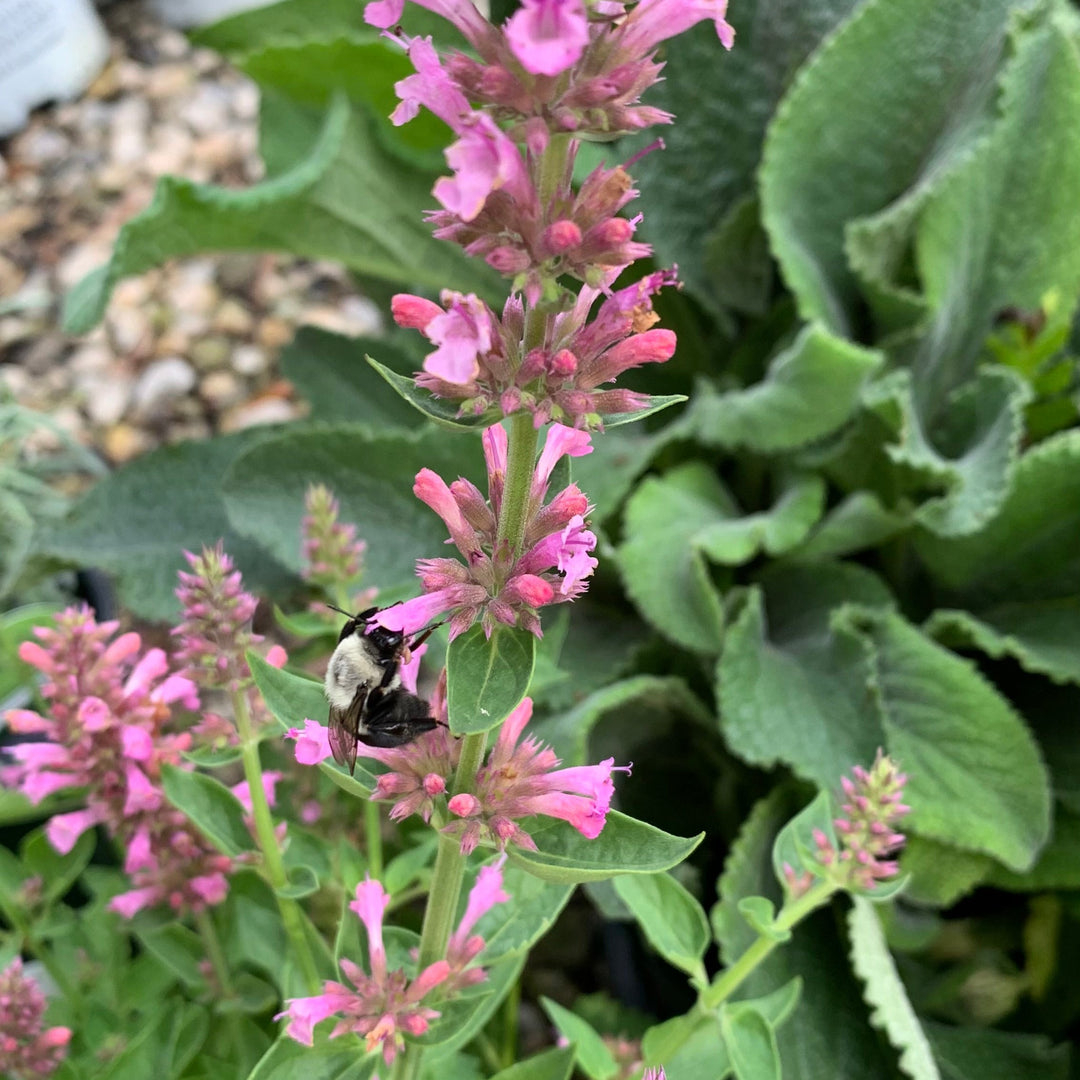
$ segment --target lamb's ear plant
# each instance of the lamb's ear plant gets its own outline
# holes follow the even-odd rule
[[[199,32],[259,82],[265,183],[236,192],[164,178],[153,206],[124,226],[110,262],[72,291],[67,314],[75,331],[99,319],[115,281],[173,255],[271,246],[348,265],[397,324],[384,338],[355,341],[304,328],[280,360],[310,420],[160,450],[104,479],[38,545],[51,559],[92,562],[114,572],[128,609],[177,627],[170,650],[71,609],[22,644],[20,681],[39,673],[38,703],[7,714],[23,741],[5,764],[4,822],[50,818],[0,857],[0,960],[22,1019],[10,1032],[25,1058],[68,1076],[459,1077],[708,1080],[1065,1079],[1074,1027],[1080,788],[1075,724],[1080,680],[1080,446],[1077,435],[1080,143],[1067,137],[1080,107],[1078,17],[1065,1],[811,0],[788,9],[745,0],[734,49],[723,4],[531,2],[488,20],[466,3],[367,6],[288,0]],[[328,608],[379,609],[378,624],[407,643],[442,624],[400,667],[401,689],[430,703],[434,730],[400,746],[359,745],[353,770],[332,761],[319,665],[333,652],[342,620]],[[535,991],[546,935],[578,886],[606,917],[637,928],[641,1016],[608,997],[552,1000]],[[565,1044],[520,1061],[517,1021],[523,985]],[[265,593],[290,650],[264,648],[248,622]],[[30,612],[0,622],[6,650],[29,633]]]

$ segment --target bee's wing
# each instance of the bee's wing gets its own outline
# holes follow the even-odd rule
[[[333,756],[336,762],[349,770],[350,775],[354,772],[361,722],[368,695],[368,687],[362,684],[357,687],[356,692],[349,706],[344,710],[331,705],[329,715],[328,737]]]

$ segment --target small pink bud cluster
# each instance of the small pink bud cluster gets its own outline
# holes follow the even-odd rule
[[[489,637],[496,623],[524,628],[541,637],[538,607],[573,600],[582,594],[598,561],[589,554],[596,546],[596,536],[586,528],[584,518],[590,509],[586,497],[573,483],[545,503],[552,472],[563,455],[578,456],[591,452],[589,434],[558,425],[552,425],[533,473],[522,554],[514,556],[507,542],[497,538],[507,459],[507,435],[497,424],[484,432],[483,444],[488,474],[488,499],[470,481],[460,478],[449,485],[428,468],[417,474],[413,492],[442,517],[463,561],[447,558],[422,559],[417,566],[425,594],[381,611],[375,620],[384,627],[413,634],[439,617],[449,619],[451,640],[479,620]]]
[[[138,633],[116,634],[117,622],[97,623],[87,609],[70,609],[57,616],[55,628],[35,628],[36,642],[24,642],[18,655],[47,676],[40,690],[50,708],[47,716],[23,709],[10,710],[5,718],[14,732],[42,736],[42,740],[19,743],[7,749],[16,764],[0,769],[0,779],[36,803],[57,790],[86,789],[86,809],[54,816],[45,829],[51,845],[61,853],[69,852],[84,831],[100,823],[126,846],[125,870],[135,887],[111,900],[110,907],[128,918],[145,906],[165,902],[177,910],[197,910],[224,900],[233,861],[211,849],[182,813],[167,806],[161,786],[163,765],[185,767],[181,755],[191,744],[191,734],[167,732],[174,704],[190,710],[198,708],[197,689],[190,679],[170,671],[168,658],[161,649],[144,650]]]
[[[650,1068],[645,1070],[642,1080],[666,1080],[666,1076],[664,1068],[662,1066],[654,1069]]]
[[[502,850],[510,843],[534,851],[536,844],[518,821],[538,814],[565,820],[589,839],[595,839],[602,831],[614,791],[612,772],[630,772],[630,766],[616,767],[611,757],[596,765],[562,768],[554,752],[530,736],[520,738],[532,714],[532,700],[526,697],[504,722],[486,763],[478,772],[473,794],[456,794],[447,804],[450,813],[458,817],[443,830],[461,837],[461,852],[468,855],[484,838]]]
[[[357,539],[356,526],[340,522],[338,501],[324,484],[312,484],[305,494],[305,514],[302,520],[302,539],[303,577],[314,585],[332,594],[355,583],[361,575],[366,543]]]
[[[236,691],[248,685],[251,678],[243,652],[263,638],[251,632],[249,625],[257,606],[257,600],[243,589],[241,576],[220,542],[212,549],[204,548],[201,554],[184,553],[192,572],[179,572],[180,586],[175,592],[183,607],[183,620],[172,632],[180,639],[176,659],[185,665],[191,678],[204,688]]]
[[[367,929],[369,972],[344,957],[339,964],[350,985],[327,980],[320,995],[289,1000],[283,1016],[288,1016],[287,1035],[300,1042],[312,1046],[315,1025],[331,1017],[338,1017],[330,1039],[351,1032],[364,1038],[368,1053],[380,1049],[388,1066],[404,1047],[405,1035],[421,1036],[441,1013],[426,1003],[438,987],[442,997],[484,980],[484,970],[471,966],[484,947],[484,938],[470,933],[480,917],[496,904],[510,899],[502,889],[502,866],[483,867],[468,899],[465,915],[450,940],[446,958],[435,961],[411,979],[403,968],[389,971],[382,933],[383,916],[390,899],[379,882],[366,879],[357,886],[355,900],[349,905]]]
[[[444,291],[441,305],[404,293],[393,297],[392,312],[399,325],[420,330],[439,348],[428,356],[415,382],[436,396],[460,402],[459,415],[483,415],[493,408],[506,416],[523,409],[530,411],[537,427],[554,419],[576,428],[602,428],[605,418],[639,411],[648,404],[648,397],[628,390],[602,388],[631,367],[667,361],[674,353],[676,341],[673,331],[653,328],[658,317],[652,309],[652,298],[664,285],[675,284],[674,274],[658,272],[603,297],[592,323],[585,322],[602,291],[583,286],[572,308],[550,321],[546,340],[523,356],[524,309],[519,297],[509,297],[501,320],[476,296]]]
[[[906,837],[896,830],[897,824],[911,809],[901,801],[907,776],[899,771],[891,759],[879,750],[870,771],[855,765],[852,779],[844,777],[841,782],[846,801],[842,804],[843,816],[836,818],[834,824],[840,843],[840,851],[836,850],[831,841],[821,830],[815,830],[814,836],[820,863],[846,886],[862,890],[871,890],[876,882],[895,877],[899,866],[891,856],[903,846]]]
[[[21,959],[17,957],[0,973],[0,1075],[13,1080],[29,1080],[50,1077],[65,1059],[72,1032],[69,1028],[60,1026],[44,1029],[41,1022],[48,1003],[37,984],[23,973]]]

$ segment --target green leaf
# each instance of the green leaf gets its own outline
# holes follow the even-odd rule
[[[282,969],[289,950],[275,896],[267,883],[255,871],[247,870],[231,876],[229,895],[219,909],[221,916],[221,936],[226,953],[232,966],[251,965],[271,975],[280,987],[282,980]]]
[[[948,907],[982,883],[995,864],[988,856],[941,843],[923,836],[910,835],[899,858],[901,873],[910,878],[906,896],[917,904],[939,907]]]
[[[909,525],[908,515],[887,509],[873,492],[856,490],[833,507],[802,544],[790,554],[799,561],[825,560],[845,556],[879,545],[904,531]]]
[[[862,386],[883,365],[883,355],[835,337],[817,323],[804,328],[794,343],[773,359],[763,381],[749,388],[696,397],[692,411],[692,431],[706,445],[728,448],[741,446],[763,453],[792,450],[834,432],[853,415],[859,403]]]
[[[617,1074],[619,1069],[610,1051],[598,1032],[581,1017],[543,996],[540,1003],[557,1029],[573,1046],[578,1067],[591,1080],[609,1080]]]
[[[1000,1031],[984,1027],[951,1027],[940,1023],[926,1022],[925,1028],[945,1080],[1065,1080],[1069,1075],[1070,1048],[1065,1043],[1054,1048],[1046,1036]]]
[[[783,786],[777,786],[764,798],[755,803],[731,847],[717,885],[718,900],[709,913],[712,927],[724,964],[729,965],[754,942],[757,934],[745,919],[741,905],[744,900],[768,892],[778,901],[781,895],[772,862],[772,852],[775,838],[790,817],[791,793]]]
[[[489,638],[481,626],[476,625],[450,642],[447,657],[447,701],[450,730],[456,735],[481,733],[496,727],[520,704],[528,689],[535,661],[536,637],[526,630],[496,625]]]
[[[406,372],[416,368],[415,361],[388,341],[365,337],[351,338],[312,326],[301,326],[293,340],[280,354],[281,372],[294,386],[299,396],[310,404],[312,418],[329,423],[368,423],[375,429],[398,428],[407,430],[416,427],[415,415],[372,369],[365,361],[366,352],[375,352],[396,371]]]
[[[456,998],[440,1006],[441,1016],[432,1023],[427,1033],[416,1041],[429,1048],[424,1055],[440,1058],[471,1042],[488,1022],[495,1011],[520,978],[527,956],[519,955],[487,968],[488,979],[483,985],[466,991]]]
[[[1055,600],[1003,603],[975,614],[960,609],[947,609],[934,612],[923,628],[927,634],[950,648],[975,648],[995,659],[1013,658],[1027,671],[1044,675],[1059,683],[1080,683],[1080,596]]]
[[[180,608],[175,595],[178,571],[189,569],[183,558],[183,550],[198,551],[221,540],[243,574],[247,589],[279,592],[293,581],[284,569],[263,551],[256,538],[248,540],[229,526],[217,481],[238,454],[275,434],[267,429],[162,447],[143,456],[95,484],[62,523],[41,538],[43,552],[86,566],[100,567],[116,576],[120,605],[148,619],[173,620]]]
[[[204,987],[206,980],[201,967],[205,954],[205,946],[197,933],[179,923],[172,922],[164,925],[136,931],[136,936],[145,947],[189,988],[196,989]]]
[[[988,136],[931,192],[917,227],[915,258],[933,316],[913,356],[913,371],[924,402],[931,402],[970,376],[998,313],[1008,305],[1033,310],[1051,291],[1074,297],[1080,287],[1080,227],[1072,194],[1080,185],[1080,146],[1057,135],[1080,111],[1080,58],[1076,53],[1075,28],[1049,3],[1013,25],[1010,54],[1002,76],[996,121]],[[1025,198],[1017,200],[1014,193],[1022,186]],[[969,19],[964,33],[973,32]]]
[[[270,1048],[248,1075],[247,1080],[319,1080],[371,1080],[381,1059],[378,1055],[366,1055],[359,1040],[352,1037],[345,1037],[327,1042],[318,1039],[315,1046],[308,1047],[283,1034]]]
[[[815,47],[856,5],[856,0],[824,0],[778,8],[762,0],[747,0],[731,15],[738,32],[737,45],[729,54],[720,49],[713,27],[703,25],[665,42],[665,78],[648,92],[651,103],[674,113],[679,121],[664,131],[665,151],[646,155],[635,164],[634,177],[642,192],[643,236],[654,245],[659,264],[678,263],[680,276],[694,293],[712,307],[730,306],[756,311],[763,286],[748,290],[747,280],[757,283],[771,276],[770,259],[766,245],[732,244],[736,236],[745,235],[757,218],[747,197],[754,192],[766,125],[795,73]],[[736,254],[730,261],[717,258],[734,247]]]
[[[512,898],[511,903],[497,904],[483,916],[475,931],[485,939],[485,948],[480,962],[486,965],[524,954],[552,928],[573,893],[573,886],[544,881],[516,865],[507,865],[503,873],[503,887]],[[467,900],[467,891],[463,889],[459,907],[459,915],[463,914]]]
[[[367,543],[365,574],[382,588],[413,580],[416,560],[439,550],[447,538],[443,521],[412,494],[412,482],[419,469],[428,467],[450,479],[460,475],[476,480],[482,458],[474,441],[464,438],[448,439],[442,431],[423,431],[416,435],[373,433],[362,428],[322,426],[292,431],[256,445],[237,459],[225,476],[223,487],[228,515],[237,530],[260,543],[290,568],[301,569],[300,532],[305,492],[311,483],[322,483],[332,489],[340,503],[342,520],[353,522]]]
[[[863,982],[865,999],[872,1008],[871,1021],[885,1033],[891,1044],[900,1052],[899,1068],[913,1080],[942,1080],[929,1043],[910,1002],[891,955],[876,911],[869,901],[860,897],[852,897],[853,905],[848,916],[848,927],[851,939],[850,957],[853,969]]]
[[[715,1016],[690,1013],[655,1026],[646,1033],[642,1043],[643,1058],[648,1066],[664,1066],[666,1080],[725,1080],[731,1073],[730,1059],[721,1035],[719,1022]]]
[[[725,1002],[720,1011],[721,1031],[737,1080],[781,1080],[781,1063],[774,1033],[761,1013],[745,1004],[730,1005]]]
[[[816,844],[813,837],[815,831],[823,832],[833,847],[838,847],[833,821],[836,813],[829,791],[823,790],[780,829],[773,844],[771,858],[775,878],[781,885],[785,882],[784,866],[791,866],[797,873],[804,870],[816,873],[820,866],[816,858]]]
[[[310,895],[317,891],[320,885],[318,875],[311,867],[303,865],[290,867],[288,875],[288,883],[283,887],[276,890],[277,895],[291,899],[300,899]]]
[[[482,429],[501,419],[501,414],[492,410],[477,416],[459,416],[459,406],[451,399],[438,398],[426,390],[417,386],[413,378],[397,372],[367,356],[367,362],[397,394],[400,400],[408,403],[415,410],[444,427],[459,430]]]
[[[997,865],[992,866],[986,880],[988,884],[1012,891],[1040,892],[1050,890],[1071,890],[1080,888],[1080,815],[1059,804],[1055,808],[1052,836],[1033,866],[1026,873],[1018,873]]]
[[[747,896],[740,899],[737,906],[739,912],[750,926],[759,936],[763,936],[779,944],[788,941],[792,935],[790,930],[775,928],[776,913],[775,906],[771,900],[760,896]]]
[[[913,808],[909,825],[917,833],[970,850],[986,852],[1016,871],[1030,868],[1050,833],[1050,780],[1031,733],[1012,707],[970,664],[933,643],[898,615],[878,613],[858,618],[858,629],[872,645],[873,678],[889,752],[910,777],[904,796]]]
[[[411,846],[394,857],[386,865],[382,879],[386,891],[392,896],[402,891],[415,881],[421,879],[428,873],[433,862],[437,843],[437,835],[433,833],[425,833]]]
[[[491,1080],[569,1080],[575,1061],[575,1052],[571,1046],[551,1049],[531,1057],[497,1073]]]
[[[294,165],[287,171],[241,192],[171,177],[159,180],[151,207],[122,226],[110,261],[83,279],[66,298],[63,319],[68,333],[85,333],[100,320],[114,285],[123,277],[141,273],[171,258],[208,251],[283,250],[306,257],[338,260],[353,271],[411,286],[441,287],[449,280],[465,291],[492,292],[495,276],[466,259],[456,247],[433,240],[421,212],[430,205],[430,186],[435,177],[386,153],[375,133],[379,126],[366,109],[337,94],[330,105],[314,145],[294,148]]]
[[[931,438],[914,396],[917,385],[905,370],[868,389],[865,401],[891,428],[898,441],[887,444],[884,451],[896,466],[899,485],[910,487],[915,498],[926,489],[940,489],[944,493],[925,500],[914,510],[913,519],[940,536],[958,536],[977,532],[1000,508],[1008,494],[1024,426],[1024,408],[1030,400],[1030,391],[1019,376],[1005,368],[985,367],[974,380],[950,394]]]
[[[608,414],[603,417],[603,426],[605,431],[639,421],[643,420],[674,405],[679,404],[689,399],[684,395],[645,395],[645,402],[642,408],[628,413],[616,413]]]
[[[546,819],[528,829],[539,849],[532,851],[514,847],[508,850],[510,860],[541,879],[559,884],[573,884],[590,881],[600,881],[619,874],[647,874],[667,870],[686,859],[704,838],[704,832],[692,838],[677,837],[616,811],[609,811],[603,830],[595,840],[589,840],[566,822]]]
[[[851,564],[808,563],[774,570],[764,578],[764,593],[756,586],[747,593],[742,608],[729,627],[717,669],[717,693],[721,726],[731,750],[754,764],[769,766],[780,760],[823,789],[835,786],[842,763],[871,761],[883,738],[878,713],[867,685],[870,669],[863,642],[836,618],[844,603],[893,604],[888,592],[874,575]]]
[[[668,873],[616,877],[613,882],[616,893],[628,907],[641,927],[649,943],[670,963],[703,985],[707,980],[702,960],[710,940],[709,925],[705,912],[695,897]]]
[[[50,903],[62,899],[77,880],[91,859],[96,847],[96,832],[91,829],[81,835],[69,853],[62,855],[56,852],[47,839],[43,829],[38,829],[25,837],[20,845],[20,853],[23,866],[28,873],[41,879],[45,900]]]
[[[216,847],[225,854],[235,856],[255,849],[255,844],[245,823],[243,807],[231,791],[214,778],[166,764],[162,768],[163,789],[170,803],[185,814]]]
[[[254,681],[267,707],[285,731],[295,727],[303,729],[305,719],[320,718],[329,711],[321,683],[272,666],[261,657],[249,650],[246,656]],[[368,798],[375,785],[375,778],[358,759],[353,776],[334,761],[328,759],[319,763],[319,769],[343,790],[359,798]]]
[[[922,190],[961,156],[987,126],[987,104],[995,90],[992,73],[1003,47],[1011,0],[941,5],[935,0],[869,0],[823,44],[793,82],[769,127],[760,172],[762,212],[774,255],[805,319],[818,319],[841,336],[851,337],[858,284],[845,252],[846,231],[858,218],[884,209],[907,189]],[[851,109],[869,85],[874,88],[874,109]]]
[[[916,537],[918,552],[933,574],[951,589],[974,601],[965,605],[977,611],[997,602],[1010,602],[1022,597],[1027,602],[1080,594],[1080,547],[1074,541],[1080,526],[1080,430],[1071,430],[1052,437],[1030,449],[1016,464],[1009,493],[996,516],[974,535],[962,537],[938,537],[925,533]]]

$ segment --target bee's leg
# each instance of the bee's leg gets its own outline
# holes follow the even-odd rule
[[[419,648],[431,635],[437,629],[449,620],[444,619],[433,624],[424,630],[407,645],[410,650]]]

